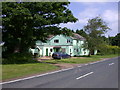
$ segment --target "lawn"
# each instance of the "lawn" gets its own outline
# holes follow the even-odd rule
[[[65,59],[59,60],[46,60],[41,62],[46,62],[44,63],[40,63],[24,64],[14,64],[2,65],[2,78],[3,82],[5,80],[14,79],[12,78],[16,79],[20,77],[24,77],[25,76],[39,74],[44,73],[50,71],[57,70],[60,68],[51,64],[46,64],[49,63],[53,63],[53,64],[55,63],[60,64],[58,63],[62,64],[61,63],[78,64],[82,64],[96,61],[101,60],[104,58],[110,58],[119,56],[117,55],[106,55],[102,56],[98,55],[94,55],[90,57],[77,57]]]
[[[2,80],[10,79],[13,78],[17,78],[29,75],[42,73],[45,72],[49,71],[56,70],[59,68],[53,65],[41,63],[34,63],[32,64],[14,64],[6,65],[2,65]]]
[[[112,55],[102,55],[104,56],[98,55],[93,55],[90,57],[81,57],[73,58],[63,59],[61,60],[57,59],[42,61],[48,63],[54,63],[52,64],[56,63],[54,64],[61,63],[65,63],[78,64],[82,64],[96,61],[101,60],[105,58],[110,58],[119,56],[116,54]]]

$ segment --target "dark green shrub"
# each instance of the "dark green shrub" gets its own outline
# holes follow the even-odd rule
[[[116,54],[120,53],[120,47],[116,46],[106,45],[102,45],[102,46],[99,50],[99,54],[103,55],[110,54]]]
[[[18,64],[31,63],[37,62],[37,60],[34,60],[31,54],[27,53],[15,53],[8,55],[7,58],[2,59],[2,64]]]

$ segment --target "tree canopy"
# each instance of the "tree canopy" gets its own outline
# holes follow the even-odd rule
[[[84,26],[84,31],[85,31],[87,35],[86,40],[86,42],[84,46],[85,48],[89,49],[90,53],[89,51],[89,57],[90,55],[90,54],[94,54],[94,50],[100,50],[98,49],[102,46],[100,45],[104,43],[104,42],[102,38],[102,37],[104,34],[105,33],[109,30],[110,30],[110,29],[104,21],[99,17],[96,17],[92,19],[89,19],[87,24],[88,25]]]
[[[120,33],[119,33],[114,37],[108,37],[109,43],[111,45],[115,46],[119,46],[120,48]]]
[[[80,30],[79,31],[77,28],[76,33],[86,38],[87,36],[86,32],[82,29]]]
[[[59,34],[65,31],[59,27],[60,22],[61,23],[74,22],[78,21],[77,20],[73,15],[71,11],[67,8],[69,4],[69,2],[3,2],[2,5],[2,19],[3,31],[2,29],[3,35],[3,40],[5,43],[6,50],[11,53],[12,52],[18,51],[19,52],[24,52],[32,45],[34,41],[39,39],[40,40],[44,41],[49,34]]]

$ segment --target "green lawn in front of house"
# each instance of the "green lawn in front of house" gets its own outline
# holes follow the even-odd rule
[[[28,75],[37,74],[44,73],[49,71],[56,70],[59,68],[53,65],[42,63],[34,63],[32,64],[14,64],[2,65],[2,80],[10,79],[15,78],[23,77]]]

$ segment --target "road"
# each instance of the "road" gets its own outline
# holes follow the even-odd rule
[[[85,64],[85,65],[72,68],[61,70],[56,72],[50,73],[44,75],[38,76],[33,77],[35,78],[24,79],[26,80],[21,80],[10,82],[4,82],[6,83],[2,84],[2,88],[118,88],[118,58],[113,58],[111,59],[102,61],[94,63]]]

